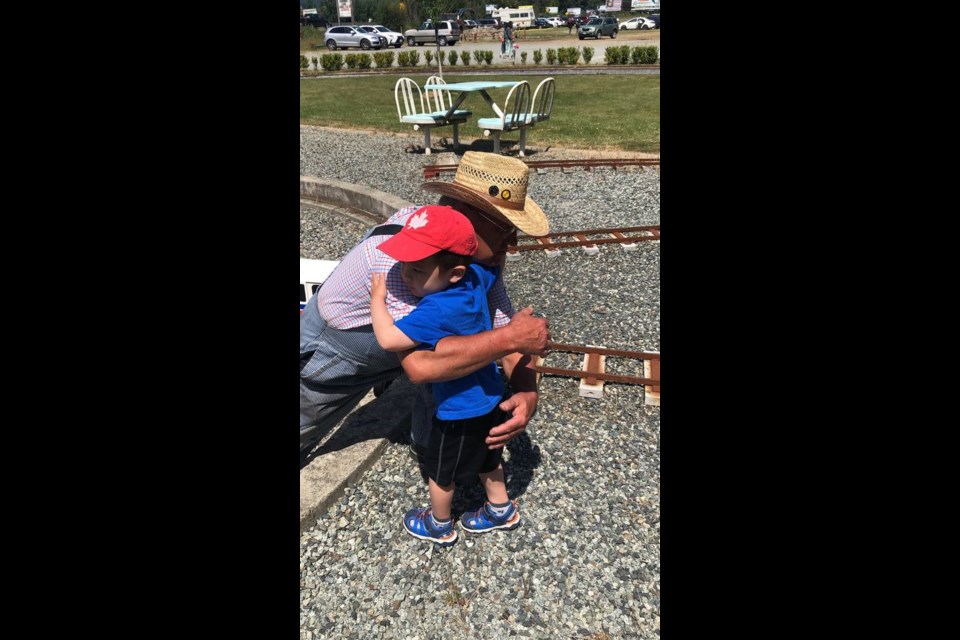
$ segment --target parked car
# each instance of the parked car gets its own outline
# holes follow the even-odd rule
[[[404,41],[404,37],[401,33],[393,31],[382,25],[364,25],[362,26],[356,27],[364,32],[377,34],[386,38],[387,46],[393,46],[396,48],[400,48]]]
[[[463,29],[470,29],[477,28],[479,25],[477,21],[471,19],[463,20]]]
[[[408,46],[420,45],[437,42],[442,46],[448,44],[452,46],[460,39],[461,34],[459,26],[455,21],[439,21],[437,24],[438,31],[435,33],[434,26],[430,21],[426,21],[417,28],[405,31],[404,33]]]
[[[387,46],[387,42],[386,38],[377,34],[368,33],[361,31],[357,28],[349,26],[336,26],[327,28],[324,36],[326,45],[329,50],[334,51],[338,48],[358,47],[364,50],[375,49],[380,49]]]
[[[541,17],[534,19],[531,28],[549,28],[552,26],[547,19]]]
[[[656,28],[656,24],[651,20],[645,17],[634,17],[620,24],[618,29],[625,30],[644,30]]]
[[[566,22],[562,19],[558,17],[550,17],[545,20],[554,27],[558,27],[565,26]]]
[[[316,14],[309,14],[300,17],[300,26],[311,26],[317,28],[325,28],[329,26],[327,20]]]
[[[597,39],[602,35],[607,35],[615,39],[619,30],[617,20],[612,17],[598,17],[594,16],[586,23],[578,28],[578,39],[582,40],[587,37],[593,37]]]
[[[484,27],[491,27],[495,29],[500,29],[500,24],[498,20],[494,18],[485,18],[478,21],[479,26]]]
[[[660,15],[658,14],[652,14],[648,16],[647,17],[647,18],[655,23],[657,29],[661,28],[660,27]]]

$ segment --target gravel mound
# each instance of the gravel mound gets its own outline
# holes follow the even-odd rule
[[[462,532],[457,544],[446,550],[407,536],[399,519],[408,508],[428,504],[427,492],[405,445],[390,444],[382,458],[300,537],[301,638],[593,638],[659,638],[660,586],[659,537],[659,407],[644,406],[642,387],[608,382],[603,399],[580,398],[576,379],[544,377],[538,413],[525,434],[507,445],[504,462],[510,496],[518,500],[523,524],[514,531],[473,535]],[[507,264],[507,287],[517,308],[529,305],[549,318],[554,341],[633,350],[660,351],[659,242],[640,242],[633,252],[608,244],[595,255],[568,248],[557,258],[534,250]],[[563,173],[552,170],[532,176],[529,194],[546,210],[552,231],[659,224],[659,169],[646,168]],[[301,131],[301,174],[368,185],[416,203],[435,203],[437,196],[420,190],[423,165],[432,158],[403,152],[407,144],[422,143],[422,136],[386,136],[303,127]],[[311,206],[301,205],[301,256],[337,260],[364,232],[364,225]],[[454,515],[481,505],[482,491],[479,484],[457,487]],[[579,368],[582,355],[555,353],[546,358],[549,366]],[[608,357],[607,371],[640,376],[640,365]]]

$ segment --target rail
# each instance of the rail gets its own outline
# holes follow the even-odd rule
[[[616,168],[630,166],[660,166],[660,160],[653,158],[612,158],[608,159],[594,158],[594,159],[526,161],[527,166],[532,169],[565,168],[581,168],[588,171],[598,167],[611,167]],[[425,179],[431,179],[442,173],[455,173],[458,167],[457,163],[449,165],[431,165],[425,166],[423,175]]]
[[[598,398],[603,397],[603,382],[614,382],[644,386],[644,404],[660,406],[660,352],[643,352],[613,349],[596,346],[555,343],[551,342],[549,346],[550,353],[557,352],[581,353],[585,356],[580,370],[544,366],[544,361],[550,355],[538,357],[533,369],[541,375],[555,375],[580,379],[579,396]],[[606,373],[606,357],[624,358],[643,361],[644,377]]]

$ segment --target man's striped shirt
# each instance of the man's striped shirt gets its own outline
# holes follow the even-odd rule
[[[387,274],[387,309],[395,321],[411,312],[420,299],[412,295],[400,275],[400,265],[396,260],[377,249],[380,243],[388,239],[389,235],[370,236],[362,241],[348,253],[319,289],[317,297],[319,311],[328,325],[339,330],[349,329],[371,324],[370,302],[371,276],[375,272]],[[493,316],[492,321],[495,328],[507,325],[514,312],[501,276],[488,293],[488,302]],[[410,206],[399,210],[384,223],[404,225],[411,214],[421,206]]]

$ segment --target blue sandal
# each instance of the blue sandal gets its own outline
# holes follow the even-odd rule
[[[465,530],[472,533],[481,533],[498,529],[513,530],[521,523],[516,501],[511,501],[509,510],[502,516],[498,516],[488,509],[490,502],[485,502],[483,506],[476,511],[464,512],[460,519],[461,527]]]
[[[407,512],[403,519],[403,526],[409,534],[419,539],[433,542],[444,547],[453,545],[458,539],[457,531],[453,528],[453,520],[444,527],[438,528],[434,527],[430,508],[416,508]]]

